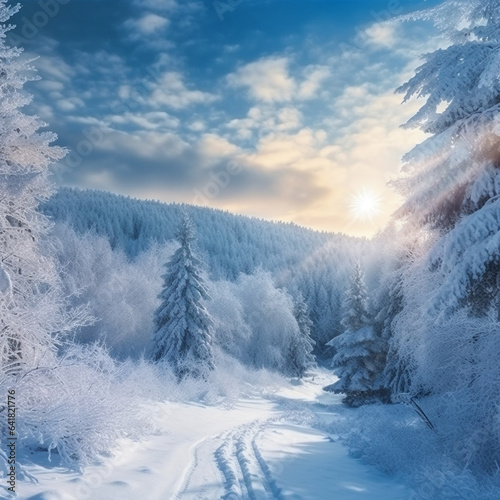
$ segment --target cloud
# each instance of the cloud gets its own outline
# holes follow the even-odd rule
[[[398,25],[393,22],[388,22],[384,23],[374,23],[364,30],[363,36],[367,43],[374,47],[393,48],[398,42],[400,37],[397,36]]]
[[[296,84],[293,78],[289,74],[288,70],[289,62],[288,58],[284,57],[267,57],[245,65],[241,67],[235,72],[227,76],[227,81],[230,86],[236,88],[246,88],[253,99],[266,102],[285,102],[291,100],[296,90]]]
[[[155,34],[159,31],[162,31],[169,26],[170,22],[167,18],[153,13],[148,13],[137,19],[130,19],[125,22],[125,27],[131,31],[132,31],[132,38],[134,39]]]
[[[277,112],[276,121],[274,126],[275,130],[279,131],[292,130],[298,129],[302,123],[302,113],[296,108],[290,106],[281,109]]]
[[[65,62],[62,57],[55,55],[41,55],[36,61],[36,67],[38,72],[43,79],[59,82],[64,82],[62,83],[70,82],[76,73],[76,69]]]
[[[331,68],[325,65],[309,65],[304,68],[301,75],[293,76],[290,71],[291,60],[287,57],[267,57],[244,65],[226,77],[229,86],[235,88],[246,88],[250,97],[258,102],[275,103],[309,100],[319,97],[323,86],[326,80],[331,77]]]
[[[137,126],[137,131],[107,131],[103,140],[79,170],[69,174],[68,182],[82,186],[104,189],[114,189],[134,196],[153,197],[166,201],[183,201],[200,203],[245,214],[295,222],[310,226],[354,234],[365,235],[382,226],[401,201],[385,184],[398,173],[401,155],[422,139],[422,133],[402,131],[398,126],[417,108],[417,103],[401,106],[399,97],[372,84],[348,86],[335,102],[332,121],[321,127],[302,126],[303,116],[294,106],[275,107],[270,105],[253,106],[244,119],[231,121],[226,128],[228,136],[205,132],[206,123],[192,122],[190,127],[203,135],[188,141],[177,132],[153,128],[164,119],[167,125],[172,118],[169,114],[157,112],[110,117],[113,126]],[[383,212],[370,223],[354,223],[349,216],[351,197],[366,188],[382,198]],[[254,146],[242,147],[237,144],[238,133],[250,130],[256,140]],[[235,162],[243,168],[237,176],[227,175],[227,164]],[[260,135],[260,127],[266,123],[274,125]],[[218,177],[222,185],[213,184]]]
[[[151,94],[148,99],[148,102],[155,107],[166,106],[176,110],[184,109],[195,104],[208,104],[215,101],[219,98],[214,94],[197,90],[188,89],[180,72],[170,71],[160,75]]]
[[[198,166],[202,169],[213,167],[225,159],[229,159],[238,155],[241,151],[239,147],[231,143],[225,138],[213,133],[206,133],[198,140],[195,146],[196,151],[199,158]]]
[[[304,70],[305,78],[300,84],[298,91],[298,97],[302,99],[311,99],[317,97],[319,91],[320,91],[323,84],[331,75],[331,70],[328,66],[320,65],[311,65]]]
[[[180,124],[180,120],[165,112],[159,111],[154,112],[138,113],[127,112],[123,114],[109,116],[108,119],[113,125],[120,125],[131,126],[140,130],[165,130],[178,128]]]
[[[234,44],[230,45],[224,45],[223,48],[223,52],[228,53],[233,53],[238,51],[241,49],[241,45],[239,44]]]
[[[74,111],[78,108],[84,106],[84,102],[79,98],[75,97],[71,97],[73,98],[69,98],[58,100],[56,104],[59,109],[64,112],[69,112]]]
[[[205,130],[206,128],[206,124],[201,120],[197,120],[192,122],[188,125],[188,129],[194,132],[201,132]]]
[[[272,133],[260,139],[257,145],[255,152],[249,155],[249,159],[255,164],[267,169],[276,169],[288,167],[294,170],[307,170],[310,168],[317,168],[324,165],[323,159],[319,157],[318,153],[321,145],[325,139],[324,134],[319,131],[315,131],[309,128],[304,128],[293,134],[283,132],[281,133]]]
[[[184,152],[189,149],[189,145],[177,135],[173,133],[153,132],[146,132],[128,133],[115,131],[107,136],[101,147],[102,150],[114,151],[120,151],[139,159],[144,159],[177,158]]]
[[[306,168],[286,167],[276,162],[267,163],[269,149],[273,149],[269,139],[261,142],[261,150],[257,152],[246,151],[218,134],[206,133],[192,143],[185,142],[178,134],[153,131],[127,132],[107,129],[91,154],[85,158],[80,168],[69,172],[66,176],[67,183],[91,188],[114,189],[130,195],[148,197],[154,196],[165,201],[181,200],[194,202],[197,195],[207,192],[206,202],[215,207],[233,206],[241,213],[255,213],[256,204],[263,209],[273,200],[271,211],[267,213],[268,217],[284,218],[283,213],[292,213],[293,207],[315,205],[328,190],[319,183],[315,171]],[[228,177],[227,166],[231,161],[243,166],[241,173],[231,177],[231,182],[213,197],[213,189],[206,189],[217,174],[220,178]],[[288,144],[285,136],[279,138],[284,142],[278,147],[287,148],[294,142],[301,148],[309,151],[315,133],[302,132],[291,137]],[[296,153],[296,160],[300,161],[301,153]]]
[[[391,91],[383,90],[372,84],[347,87],[335,103],[335,116],[339,118],[329,125],[340,128],[340,133],[330,145],[322,149],[321,155],[332,162],[335,170],[343,170],[346,174],[340,191],[344,194],[331,201],[332,219],[343,231],[356,234],[365,234],[385,225],[391,215],[401,203],[401,199],[388,187],[387,182],[398,175],[401,164],[401,157],[417,143],[422,141],[425,137],[420,131],[404,131],[398,126],[418,109],[421,103],[413,102],[401,105],[401,98]],[[352,197],[365,189],[369,190],[380,197],[382,202],[381,211],[372,221],[355,224],[345,216]]]
[[[236,134],[235,139],[247,140],[252,138],[256,134],[262,136],[273,131],[277,132],[282,131],[296,130],[302,126],[303,115],[298,108],[292,106],[278,107],[263,105],[265,106],[253,106],[248,112],[246,117],[241,119],[234,119],[227,123],[225,127],[230,130],[234,130]]]
[[[219,45],[220,53],[226,55],[226,65],[237,55],[243,62],[222,76],[218,66],[204,76],[206,82],[212,78],[212,87],[205,87],[189,73],[182,55],[184,49],[164,51],[152,71],[132,64],[124,56],[97,49],[96,53],[79,53],[70,67],[58,56],[46,56],[41,68],[46,79],[39,88],[51,99],[41,100],[38,106],[47,117],[62,109],[57,116],[63,142],[76,146],[83,139],[82,130],[96,128],[102,131],[103,139],[83,161],[79,168],[67,173],[67,182],[75,185],[112,190],[136,196],[190,202],[201,192],[208,206],[354,234],[368,234],[385,223],[389,215],[399,204],[399,199],[386,185],[387,180],[398,174],[401,156],[423,137],[417,132],[405,132],[398,128],[419,106],[415,102],[400,107],[401,97],[393,95],[392,90],[410,74],[419,52],[431,42],[418,45],[406,30],[379,25],[366,28],[361,49],[352,45],[342,52],[318,46],[316,52],[308,51],[307,64],[301,66],[302,54],[289,47],[280,54],[249,60],[246,45]],[[157,34],[177,24],[190,2],[135,0],[133,5],[144,9],[136,18],[127,22],[128,29],[151,47],[152,39],[166,40]],[[383,199],[383,211],[377,219],[365,225],[351,221],[349,211],[350,197],[363,189],[371,190]],[[232,161],[243,168],[238,175],[231,175],[229,185],[219,188],[216,196],[205,196],[206,187],[227,176],[227,169]],[[224,93],[218,90],[225,81]]]

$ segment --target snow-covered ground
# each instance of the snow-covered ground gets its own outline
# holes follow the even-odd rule
[[[335,434],[326,430],[331,422],[342,418],[343,409],[338,396],[321,392],[321,387],[332,382],[332,377],[324,373],[318,373],[303,383],[292,384],[266,396],[245,397],[230,407],[196,404],[164,403],[154,408],[160,425],[165,430],[140,442],[122,441],[114,456],[105,458],[102,463],[86,469],[82,475],[38,461],[26,469],[39,479],[37,484],[23,483],[18,484],[18,498],[36,500],[115,500],[154,500],[177,499],[189,500],[240,499],[304,499],[347,500],[354,499],[387,500],[406,499],[411,495],[404,485],[350,456]]]

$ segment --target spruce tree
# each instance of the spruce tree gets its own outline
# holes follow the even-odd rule
[[[419,128],[430,136],[405,156],[402,174],[393,186],[406,199],[394,216],[402,223],[402,233],[409,234],[421,244],[409,262],[405,279],[404,306],[395,321],[395,334],[391,342],[392,386],[395,392],[424,393],[433,391],[426,374],[430,371],[423,361],[437,356],[446,342],[446,325],[461,310],[473,318],[500,317],[500,259],[499,244],[500,222],[500,83],[498,76],[500,69],[500,7],[496,0],[448,0],[438,6],[406,16],[405,20],[430,20],[449,42],[449,46],[425,55],[423,63],[412,78],[396,91],[405,94],[405,101],[416,97],[424,100],[422,107],[403,127]],[[471,332],[469,357],[456,362],[460,365],[475,363],[481,349],[481,339]],[[433,331],[430,343],[426,336]],[[419,359],[413,354],[418,351]]]
[[[331,364],[340,380],[324,389],[331,392],[345,394],[344,403],[350,406],[358,406],[365,403],[372,402],[380,398],[385,399],[386,392],[383,386],[383,379],[385,342],[376,334],[373,320],[368,311],[368,298],[362,270],[358,263],[351,279],[350,286],[346,293],[343,305],[343,318],[341,323],[345,330],[342,334],[331,340],[328,344],[333,347],[336,351]]]
[[[302,378],[309,369],[315,366],[315,359],[312,353],[316,343],[311,337],[311,332],[313,324],[309,315],[309,309],[300,291],[295,299],[294,308],[294,316],[298,325],[298,334],[292,340],[288,357],[288,364],[291,375]]]
[[[196,255],[193,249],[195,238],[195,230],[188,215],[184,214],[177,235],[180,246],[166,266],[166,272],[163,277],[165,286],[159,296],[161,304],[154,314],[154,331],[152,336],[151,359],[156,362],[165,362],[170,366],[179,380],[189,376],[197,378],[207,376],[209,370],[214,368],[212,348],[212,321],[202,301],[210,299],[203,273],[203,263]]]
[[[393,184],[406,200],[395,215],[406,223],[406,229],[426,241],[434,241],[434,247],[428,256],[429,266],[436,274],[436,286],[429,313],[438,315],[444,320],[465,304],[475,316],[485,316],[496,301],[500,271],[500,255],[498,251],[498,234],[500,230],[500,83],[498,76],[500,65],[498,54],[500,47],[500,8],[496,0],[475,0],[465,1],[449,0],[436,7],[412,14],[404,19],[431,20],[450,42],[448,48],[437,50],[424,56],[424,62],[416,71],[416,75],[398,89],[407,100],[413,97],[424,98],[425,102],[418,112],[405,124],[404,128],[419,128],[431,136],[404,157],[403,175]]]

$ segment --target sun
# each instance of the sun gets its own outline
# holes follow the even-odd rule
[[[366,189],[364,189],[351,197],[350,209],[351,213],[355,219],[363,221],[372,220],[380,211],[380,206],[381,200],[379,196],[371,191]]]

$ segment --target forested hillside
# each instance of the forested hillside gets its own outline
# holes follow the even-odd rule
[[[198,236],[197,247],[206,264],[208,274],[211,279],[235,281],[241,273],[250,275],[258,269],[271,272],[278,287],[286,288],[294,296],[300,291],[309,307],[314,324],[313,337],[318,343],[317,348],[321,351],[323,345],[340,332],[340,312],[341,296],[353,267],[358,260],[363,258],[371,244],[367,240],[307,229],[290,223],[277,223],[232,214],[219,210],[179,204],[166,204],[154,201],[142,201],[105,192],[62,188],[47,202],[41,207],[42,212],[56,222],[65,222],[80,235],[88,233],[106,238],[112,250],[117,254],[123,252],[129,263],[141,261],[152,246],[160,245],[173,241],[176,229],[183,211],[187,212],[193,221]]]

